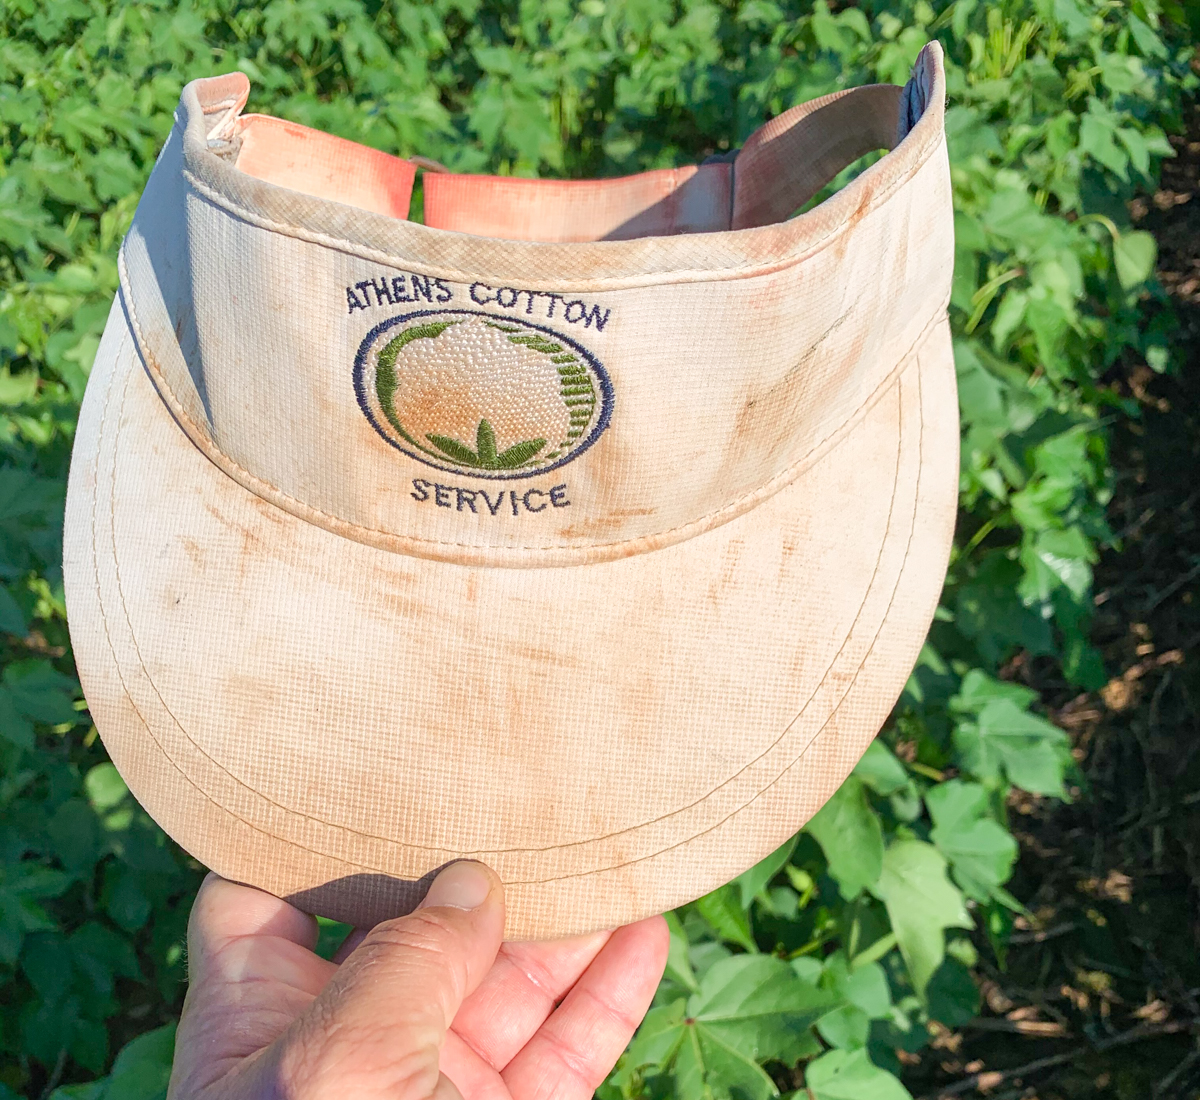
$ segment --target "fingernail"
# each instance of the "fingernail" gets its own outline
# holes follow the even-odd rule
[[[485,901],[491,889],[491,878],[482,864],[464,859],[451,865],[437,875],[419,907],[446,906],[467,910],[477,908]]]

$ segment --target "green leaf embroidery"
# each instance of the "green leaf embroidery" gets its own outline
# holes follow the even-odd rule
[[[546,439],[537,439],[520,442],[497,454],[494,430],[486,419],[481,419],[476,434],[476,450],[472,451],[466,444],[452,438],[435,434],[427,434],[426,438],[437,448],[457,463],[473,468],[489,470],[504,470],[515,469],[529,462],[546,444]]]
[[[426,438],[436,447],[449,457],[460,464],[472,467],[479,467],[481,464],[476,453],[460,442],[449,437],[429,433]]]
[[[495,468],[502,469],[515,469],[525,464],[537,454],[546,444],[546,439],[535,439],[522,442],[510,447],[496,457]]]
[[[496,440],[494,431],[486,419],[481,419],[477,429],[476,442],[477,461],[480,466],[486,469],[496,468],[497,461]]]

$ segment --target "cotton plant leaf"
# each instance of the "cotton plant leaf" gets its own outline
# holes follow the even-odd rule
[[[872,962],[860,965],[847,963],[843,955],[839,952],[831,956],[825,963],[821,985],[860,1009],[873,1019],[884,1018],[890,1010],[892,1002],[886,972],[881,964]]]
[[[734,955],[715,964],[704,975],[695,994],[649,1013],[628,1051],[629,1065],[674,1073],[678,1096],[732,1097],[737,1095],[776,1096],[775,1086],[760,1064],[772,1060],[794,1061],[817,1052],[810,1026],[834,1004],[834,996],[801,979],[784,960],[764,955]]]
[[[75,681],[59,672],[46,660],[27,660],[9,663],[0,676],[0,737],[21,748],[30,749],[34,747],[34,722],[55,726],[76,723],[80,716],[73,703],[79,688]]]
[[[21,637],[25,635],[28,625],[25,614],[6,586],[0,585],[0,632]]]
[[[1120,283],[1124,289],[1129,290],[1142,284],[1153,274],[1157,257],[1157,247],[1155,239],[1148,231],[1132,231],[1121,234],[1113,243],[1114,266]]]
[[[703,1025],[706,1030],[756,1057],[760,1061],[784,1056],[829,1004],[829,994],[803,982],[785,962],[772,956],[742,956],[733,957],[715,965],[705,976],[700,991],[688,1002],[689,1015]]]
[[[665,975],[692,992],[698,991],[699,984],[688,954],[688,940],[681,921],[675,912],[668,912],[665,917],[669,932],[669,947]]]
[[[934,824],[929,838],[949,861],[954,878],[968,895],[980,901],[989,901],[1010,877],[1018,852],[1017,843],[1010,833],[988,813],[988,791],[982,785],[955,779],[935,786],[926,792],[925,800]]]
[[[914,988],[919,995],[923,995],[926,984],[945,956],[945,928],[971,929],[974,925],[966,910],[962,893],[947,876],[947,860],[933,845],[917,839],[901,839],[893,842],[884,853],[882,872],[873,890],[884,903]]]
[[[964,676],[957,692],[949,702],[954,712],[964,714],[977,714],[986,705],[996,700],[1005,699],[1024,709],[1038,697],[1037,692],[1022,684],[995,679],[980,669],[971,669]]]
[[[15,747],[31,751],[35,746],[35,733],[33,724],[21,711],[12,695],[4,686],[0,684],[0,736]]]
[[[878,816],[869,805],[863,779],[852,773],[806,826],[806,831],[818,841],[826,857],[830,876],[838,883],[842,896],[850,901],[878,881],[882,867],[884,848],[882,828]]]
[[[1020,554],[1020,561],[1025,573],[1017,592],[1030,605],[1045,604],[1054,594],[1056,589],[1065,588],[1075,600],[1080,600],[1090,588],[1092,577],[1092,567],[1098,556],[1090,541],[1077,526],[1064,530],[1051,529],[1027,533]]]
[[[855,1005],[846,1003],[839,1006],[819,1019],[815,1026],[820,1038],[831,1047],[853,1049],[866,1046],[870,1036],[871,1020],[870,1016]]]
[[[961,1027],[977,1016],[980,1004],[980,992],[970,970],[959,960],[947,954],[926,985],[926,1000],[930,1017],[951,1028]]]
[[[978,778],[998,780],[1004,775],[1015,785],[1034,793],[1063,797],[1065,776],[1071,765],[1069,741],[1063,731],[1049,722],[1019,707],[1011,699],[996,699],[983,706],[975,721],[960,722],[954,731],[954,743],[966,769]]]
[[[808,1064],[805,1070],[805,1083],[812,1100],[913,1100],[910,1092],[891,1074],[873,1064],[864,1049],[851,1050],[831,1050]]]
[[[111,810],[122,803],[129,794],[127,786],[115,767],[108,761],[93,766],[84,777],[84,790],[93,809],[99,813]]]
[[[738,890],[741,907],[748,911],[752,901],[770,882],[788,861],[796,845],[797,839],[794,835],[773,852],[733,880]]]
[[[866,751],[854,767],[853,774],[866,786],[880,796],[889,796],[907,787],[910,783],[910,778],[903,765],[883,741],[877,738],[870,743]]]
[[[53,885],[30,884],[29,876],[6,874],[0,881],[0,962],[14,968],[31,933],[55,931],[57,926],[41,902],[60,895],[73,880],[72,876],[59,871],[53,871],[54,880]]]
[[[751,929],[749,912],[743,904],[738,886],[731,883],[723,886],[696,901],[696,908],[704,919],[723,939],[737,944],[752,953],[759,951]]]
[[[680,1100],[766,1100],[779,1095],[775,1084],[754,1058],[703,1028],[695,1027],[686,1032],[676,1061],[675,1074],[676,1093]]]
[[[816,1028],[822,1039],[832,1047],[853,1048],[866,1046],[870,1035],[872,1021],[888,1017],[893,1006],[885,971],[876,961],[851,968],[842,951],[836,951],[825,959],[818,984],[837,999],[837,1005],[818,1020]]]
[[[65,1086],[50,1093],[50,1100],[165,1100],[173,1060],[176,1025],[168,1024],[145,1033],[126,1044],[117,1055],[109,1076],[86,1087],[97,1090],[89,1093],[80,1093],[77,1086]]]
[[[1005,779],[1035,793],[1064,796],[1064,779],[1072,764],[1069,739],[1062,730],[1027,709],[1037,695],[1022,685],[997,680],[978,670],[972,670],[964,677],[960,690],[949,702],[952,712],[960,716],[953,734],[954,746],[963,768],[976,778],[993,785]]]

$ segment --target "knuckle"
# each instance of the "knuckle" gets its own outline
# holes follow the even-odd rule
[[[623,1006],[591,989],[587,988],[581,991],[593,1007],[594,1013],[614,1028],[632,1033],[640,1022],[640,1018]]]
[[[381,923],[368,934],[360,948],[366,948],[370,951],[401,949],[443,955],[449,954],[451,945],[458,935],[452,919],[442,912],[432,910],[418,910],[404,917]]]

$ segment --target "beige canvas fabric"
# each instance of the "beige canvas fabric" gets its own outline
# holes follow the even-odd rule
[[[318,913],[363,925],[411,908],[436,869],[461,856],[487,860],[507,883],[511,937],[551,937],[624,923],[704,894],[774,850],[823,804],[867,747],[906,682],[937,602],[952,534],[957,487],[957,405],[946,314],[953,250],[940,49],[923,51],[908,87],[867,87],[799,106],[766,124],[734,158],[612,181],[541,182],[425,172],[425,226],[407,221],[415,165],[284,121],[240,113],[249,89],[241,73],[189,84],[120,256],[121,283],[81,410],[68,495],[64,566],[72,639],[85,694],[106,747],[134,793],[169,834],[221,875],[262,887]],[[844,164],[878,147],[891,150],[835,196],[792,218]]]

